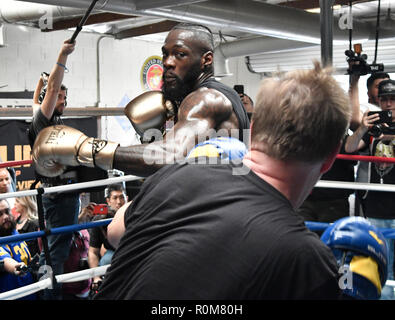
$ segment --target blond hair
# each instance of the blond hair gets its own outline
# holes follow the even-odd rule
[[[351,110],[348,96],[331,75],[331,69],[323,69],[316,60],[312,70],[298,70],[289,72],[284,75],[263,80],[257,98],[252,119],[251,148],[261,151],[276,159],[283,160],[293,160],[311,162],[323,160],[335,151],[345,134],[351,117]]]
[[[29,219],[33,220],[38,218],[37,213],[37,205],[36,200],[34,196],[25,196],[23,197],[17,197],[16,199],[22,206],[26,208],[27,214]]]

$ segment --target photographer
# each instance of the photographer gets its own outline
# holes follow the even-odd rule
[[[394,153],[395,139],[394,119],[395,111],[395,80],[384,80],[379,83],[378,91],[379,105],[382,110],[387,112],[383,115],[388,115],[388,110],[393,112],[392,117],[384,122],[378,112],[374,113],[367,111],[363,114],[361,124],[351,137],[347,141],[345,148],[346,152],[353,152],[369,146],[370,155],[374,156],[395,157]],[[395,228],[395,199],[391,193],[387,192],[373,191],[369,191],[364,200],[364,215],[375,225],[380,228]],[[395,184],[395,170],[393,170],[393,164],[379,163],[369,163],[369,183],[378,183]],[[392,240],[387,239],[387,243],[390,253],[389,258],[388,275],[388,279],[393,279],[394,244]],[[393,299],[394,295],[392,287],[383,289],[382,299]]]
[[[367,55],[361,55],[362,47],[357,46],[356,49],[357,54],[351,50],[347,50],[345,53],[348,58],[347,60],[349,67],[347,71],[350,76],[349,96],[352,108],[352,116],[350,125],[350,129],[354,131],[358,128],[362,120],[363,111],[372,110],[379,110],[378,91],[378,85],[382,81],[390,78],[388,74],[383,71],[384,67],[382,64],[376,64],[370,65],[366,63]],[[368,104],[361,105],[359,99],[359,87],[358,87],[360,76],[370,74],[372,75],[367,80],[366,87],[367,85]]]

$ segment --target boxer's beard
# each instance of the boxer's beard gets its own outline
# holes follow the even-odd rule
[[[10,226],[6,228],[7,227],[2,226],[0,228],[0,237],[8,236],[12,235],[13,230],[16,228],[16,224],[14,220],[10,220],[8,225]]]
[[[163,77],[163,82],[162,91],[166,100],[168,100],[180,103],[187,95],[193,91],[196,85],[198,79],[201,73],[200,61],[192,66],[191,67],[184,78],[182,79],[175,75],[175,85],[168,86],[166,83],[166,75],[165,77],[166,70],[164,70]]]

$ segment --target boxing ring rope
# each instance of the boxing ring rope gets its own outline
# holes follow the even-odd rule
[[[112,220],[112,218],[102,220],[55,228],[44,231],[39,231],[5,237],[0,238],[0,245],[12,242],[30,240],[48,235],[55,234],[69,233],[74,231],[108,225]],[[41,188],[43,192],[40,194],[46,194],[84,189],[100,186],[114,184],[125,181],[132,181],[142,179],[142,177],[127,175],[128,176],[115,177],[93,181],[53,187]],[[359,190],[365,190],[395,192],[395,185],[351,182],[321,180],[314,186],[321,188],[335,188]],[[37,292],[48,288],[52,286],[52,279],[49,277],[46,278],[30,285],[2,293],[0,293],[0,300],[8,300],[17,299]],[[58,283],[74,282],[85,280],[98,276],[104,275],[109,265],[98,267],[56,276],[54,277]],[[336,157],[343,160],[364,161],[395,163],[395,158],[347,155],[340,154]],[[0,200],[13,197],[32,196],[39,194],[37,189],[33,189],[2,194],[0,194]],[[314,222],[306,221],[305,223],[308,228],[313,231],[325,230],[330,224],[326,223]],[[31,164],[32,160],[26,160],[22,161],[15,161],[0,163],[0,168]],[[391,239],[395,239],[395,229],[389,229],[379,228],[385,237]],[[387,280],[386,285],[395,286],[395,280]]]
[[[19,161],[9,161],[1,163],[0,164],[0,168],[15,167],[24,165],[28,165],[32,164],[32,160],[23,160]]]
[[[51,278],[46,278],[44,279],[32,284],[12,290],[0,294],[0,300],[13,300],[17,299],[33,294],[37,292],[52,287],[52,282]],[[102,266],[79,271],[55,276],[57,283],[65,283],[81,281],[96,277],[104,275],[107,269],[111,265]]]
[[[125,181],[132,181],[142,179],[142,177],[131,175],[125,175],[127,176],[114,177],[92,181],[79,183],[70,184],[66,185],[43,188],[43,194],[47,194],[60,192],[71,191],[81,189],[87,189],[96,187],[119,183]],[[29,196],[33,196],[38,194],[37,188],[32,190],[26,190],[1,194],[0,195],[0,200],[3,199],[15,197]]]
[[[69,233],[76,231],[93,228],[97,227],[106,226],[112,222],[112,218],[107,218],[109,219],[105,219],[78,224],[60,227],[49,229],[46,231],[37,231],[20,234],[10,236],[0,237],[0,245],[11,243],[19,241],[26,241],[33,240],[40,237],[47,235],[47,234],[52,235],[56,235],[60,234]]]
[[[360,161],[364,161],[380,163],[395,163],[395,158],[383,157],[373,156],[351,155],[343,154],[339,154],[335,157],[340,160]],[[13,167],[15,167],[25,165],[30,165],[34,162],[31,160],[22,160],[18,161],[11,161],[0,163],[0,168]]]

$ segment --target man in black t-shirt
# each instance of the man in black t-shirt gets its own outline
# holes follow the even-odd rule
[[[111,259],[115,249],[107,240],[107,226],[91,228],[89,231],[90,235],[88,259],[89,267],[94,268],[100,266],[106,265],[111,263]],[[96,221],[104,219],[112,218],[115,214],[127,201],[127,196],[122,186],[122,185],[115,184],[105,188],[105,196],[108,207],[108,213],[105,215],[96,215],[91,221]],[[93,284],[97,283],[102,279],[99,277],[94,277]],[[87,206],[88,211],[90,206]]]
[[[167,166],[148,178],[130,206],[125,210],[118,211],[108,229],[109,239],[117,248],[96,299],[191,299],[195,300],[214,299],[338,299],[340,295],[336,261],[332,253],[315,234],[309,231],[295,209],[300,206],[322,174],[328,170],[334,161],[350,119],[350,110],[347,96],[330,74],[316,63],[315,69],[289,73],[280,78],[265,79],[259,91],[252,121],[250,150],[240,164],[196,164],[196,159],[188,159],[186,163]]]
[[[39,134],[48,127],[64,123],[61,118],[67,104],[67,90],[66,86],[62,84],[69,55],[75,50],[76,42],[70,43],[67,39],[61,46],[56,62],[49,75],[44,73],[41,76],[36,87],[33,98],[33,107],[34,113],[31,124],[29,127],[29,141],[32,148]],[[44,194],[42,199],[45,219],[45,224],[48,229],[66,226],[78,223],[78,214],[80,209],[79,192],[62,193]],[[54,275],[63,274],[64,268],[64,263],[68,260],[72,237],[71,233],[67,234],[55,235],[52,234],[48,236],[48,245],[52,271]],[[77,172],[71,168],[64,167],[59,172],[59,167],[55,165],[52,172],[51,178],[41,177],[35,166],[35,171],[41,182],[43,187],[49,187],[67,184],[76,182],[77,178]],[[56,283],[53,289],[47,289],[43,291],[43,299],[48,300],[58,300],[62,299],[62,283]],[[44,265],[48,264],[43,250],[40,257],[40,265]]]
[[[371,155],[391,158],[395,157],[395,121],[395,81],[387,79],[380,82],[378,86],[378,95],[380,107],[383,111],[392,111],[392,119],[387,123],[382,123],[378,113],[369,114],[368,111],[364,113],[360,126],[348,140],[346,144],[346,151],[353,152],[368,147]],[[374,226],[381,228],[395,228],[395,198],[392,192],[376,191],[368,191],[363,195],[364,204],[363,213]],[[371,162],[369,165],[369,183],[395,184],[395,172],[393,163],[377,163]],[[394,239],[386,239],[389,250],[388,275],[388,279],[393,280],[394,276],[393,266],[394,264]],[[386,286],[383,290],[382,298],[393,300],[395,296],[392,286]],[[376,135],[373,128],[381,128]]]

